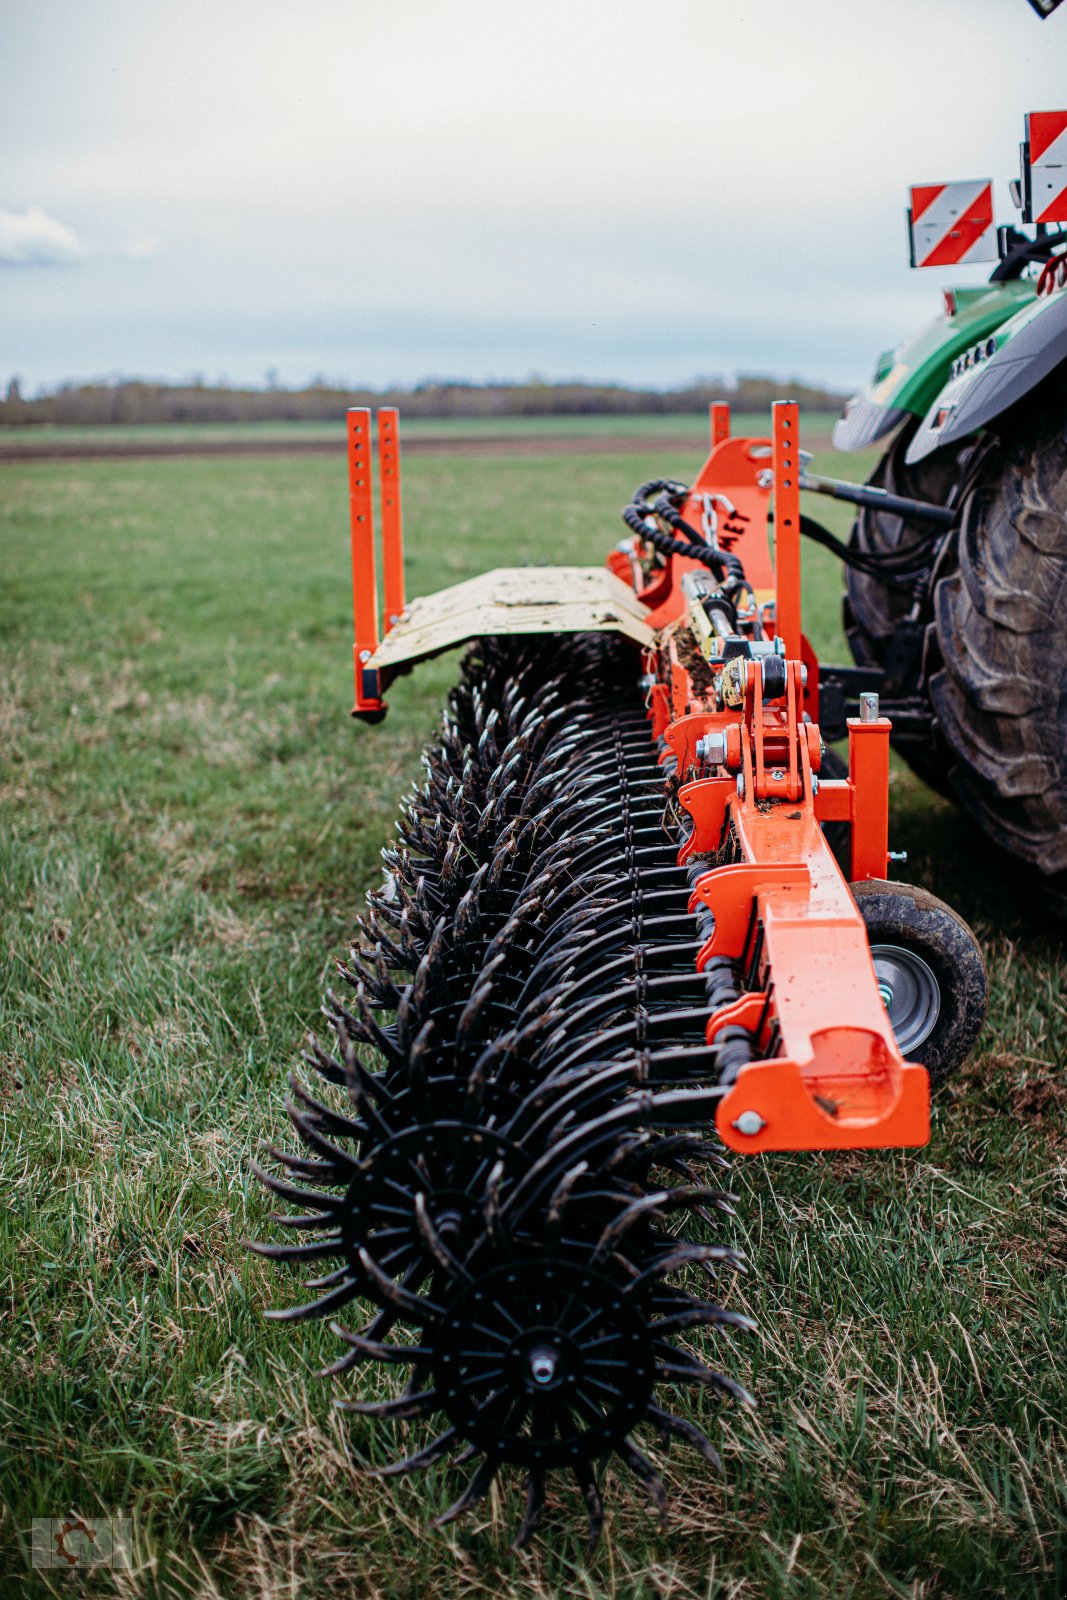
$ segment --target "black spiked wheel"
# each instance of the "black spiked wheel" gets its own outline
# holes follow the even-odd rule
[[[734,969],[694,973],[702,926],[685,912],[692,873],[679,867],[668,792],[635,683],[637,658],[615,640],[576,637],[568,640],[482,641],[469,655],[436,744],[425,755],[426,782],[404,804],[399,846],[386,849],[386,890],[369,897],[360,946],[338,971],[353,993],[348,1006],[330,992],[323,1010],[336,1039],[329,1050],[313,1040],[304,1060],[331,1086],[320,1100],[294,1079],[289,1114],[304,1150],[270,1152],[285,1173],[259,1175],[297,1214],[276,1216],[291,1238],[251,1248],[314,1272],[305,1303],[271,1314],[287,1322],[371,1308],[362,1328],[332,1325],[345,1350],[326,1372],[351,1380],[365,1362],[410,1368],[404,1393],[385,1401],[344,1398],[342,1409],[394,1422],[444,1416],[443,1432],[380,1474],[406,1474],[457,1452],[477,1462],[467,1488],[438,1522],[446,1523],[476,1504],[507,1464],[527,1471],[527,1505],[517,1544],[531,1536],[544,1506],[546,1473],[563,1469],[579,1484],[594,1541],[603,1522],[596,1463],[613,1454],[663,1508],[664,1486],[630,1435],[640,1427],[686,1442],[717,1466],[716,1450],[695,1425],[655,1402],[656,1385],[699,1385],[748,1402],[745,1389],[673,1342],[685,1330],[747,1330],[748,1319],[670,1284],[682,1270],[729,1271],[742,1265],[725,1244],[688,1245],[677,1228],[692,1214],[713,1227],[732,1197],[705,1184],[698,1169],[724,1163],[704,1136],[728,1062],[703,1041],[706,1008],[737,992]]]
[[[541,1469],[581,1465],[610,1452],[644,1416],[656,1377],[653,1341],[640,1307],[604,1275],[559,1259],[505,1263],[479,1275],[455,1297],[434,1333],[434,1384],[453,1426],[489,1457]]]

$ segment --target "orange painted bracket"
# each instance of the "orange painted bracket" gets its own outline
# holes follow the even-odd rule
[[[852,880],[883,879],[888,876],[888,805],[890,721],[883,717],[869,723],[850,718],[847,723],[849,744],[849,780],[852,787],[853,805],[852,850]]]
[[[710,730],[736,725],[737,718],[730,713],[710,712],[699,712],[675,717],[663,731],[668,748],[675,757],[679,776],[684,776],[688,769],[699,763],[695,751],[696,742]]]
[[[768,1009],[768,995],[761,991],[750,991],[742,994],[734,1001],[713,1013],[706,1024],[706,1040],[710,1045],[720,1031],[729,1026],[741,1026],[753,1034],[759,1030]]]
[[[730,406],[725,402],[712,402],[709,407],[710,437],[710,444],[713,451],[730,436],[731,419]]]
[[[378,447],[382,529],[382,555],[384,602],[383,632],[388,633],[405,609],[402,509],[400,477],[399,414],[395,407],[382,407],[378,413]]]
[[[717,851],[721,844],[729,799],[736,793],[736,781],[733,776],[699,779],[685,785],[678,791],[678,802],[693,820],[693,829],[678,853],[678,865],[684,865],[692,856]]]
[[[809,867],[805,863],[781,864],[770,862],[741,862],[710,870],[698,880],[689,902],[690,913],[703,903],[714,916],[714,930],[697,957],[697,970],[701,973],[712,955],[738,959],[742,956],[752,918],[755,896],[778,890],[810,890],[811,878]]]
[[[716,1127],[725,1145],[739,1153],[752,1154],[769,1151],[818,1150],[923,1146],[929,1141],[929,1087],[926,1069],[911,1065],[885,1070],[867,1078],[821,1076],[807,1079],[796,1061],[781,1058],[745,1066],[716,1110]],[[876,1037],[861,1029],[834,1029],[844,1046],[850,1034],[853,1051],[869,1048]],[[757,1131],[744,1133],[746,1124]]]
[[[378,719],[384,712],[378,674],[367,665],[378,645],[377,584],[371,473],[371,412],[364,408],[352,408],[346,414],[346,444],[349,482],[350,534],[353,595],[355,701],[352,715]]]

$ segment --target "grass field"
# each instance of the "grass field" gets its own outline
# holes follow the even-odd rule
[[[761,1335],[739,1344],[733,1369],[760,1399],[756,1415],[689,1402],[726,1457],[720,1481],[682,1450],[662,1460],[674,1511],[663,1530],[631,1483],[613,1474],[606,1540],[587,1564],[578,1505],[564,1488],[532,1551],[506,1554],[517,1506],[497,1500],[443,1535],[427,1526],[457,1491],[448,1468],[390,1486],[362,1474],[400,1441],[333,1411],[329,1386],[313,1375],[334,1344],[322,1329],[294,1333],[263,1322],[262,1307],[292,1299],[290,1282],[239,1247],[270,1209],[247,1169],[260,1138],[282,1134],[284,1077],[378,867],[377,854],[456,666],[445,659],[398,683],[383,728],[355,728],[348,722],[350,638],[344,462],[309,459],[51,463],[0,468],[3,987],[0,1002],[3,1215],[0,1219],[0,1587],[3,1593],[319,1597],[577,1597],[1061,1596],[1067,1588],[1064,1444],[1067,999],[1060,936],[1039,921],[967,823],[900,770],[893,773],[893,844],[910,852],[909,874],[958,906],[982,938],[993,982],[989,1025],[974,1059],[937,1102],[931,1146],[920,1153],[753,1159],[736,1165],[737,1239],[754,1264],[731,1302],[759,1319]],[[643,476],[691,476],[698,458],[655,450],[644,456],[413,457],[404,471],[413,592],[425,592],[505,560],[599,561],[620,532],[616,509]],[[134,1568],[96,1575],[28,1572],[30,1519],[74,1513],[132,1518]],[[807,570],[810,631],[819,649],[840,656],[836,568],[817,551]]]
[[[81,448],[87,452],[174,445],[191,450],[197,447],[262,446],[265,450],[313,444],[344,444],[344,420],[332,422],[270,421],[247,423],[83,426],[65,425],[0,426],[0,461],[15,452],[39,451],[42,455],[58,447]],[[472,418],[402,418],[403,437],[407,442],[429,440],[444,443],[453,441],[567,439],[684,440],[698,452],[709,434],[707,416],[695,413],[654,415],[588,415],[527,417],[509,416]],[[733,422],[735,432],[758,432],[766,428],[767,418],[735,412]],[[818,442],[828,439],[832,417],[815,415],[808,431]]]

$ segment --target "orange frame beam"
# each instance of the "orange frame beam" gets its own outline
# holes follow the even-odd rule
[[[400,476],[399,418],[397,408],[380,408],[378,415],[378,447],[382,534],[382,557],[384,601],[383,632],[387,634],[405,610],[403,536]]]
[[[355,714],[379,711],[382,707],[376,675],[368,671],[367,664],[378,646],[377,585],[370,454],[371,414],[368,408],[353,408],[346,413],[346,443],[349,483],[350,531],[353,594],[354,640]]]
[[[796,402],[784,401],[772,405],[772,457],[773,467],[777,635],[784,639],[787,659],[801,661],[801,578],[799,476],[799,409]]]

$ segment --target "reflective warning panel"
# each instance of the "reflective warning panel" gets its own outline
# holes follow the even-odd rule
[[[908,213],[911,260],[912,267],[946,266],[997,259],[998,254],[994,220],[992,186],[991,179],[915,186],[910,189],[910,207]]]
[[[1026,140],[1023,147],[1023,220],[1032,223],[1067,223],[1067,110],[1029,113],[1026,118]]]

